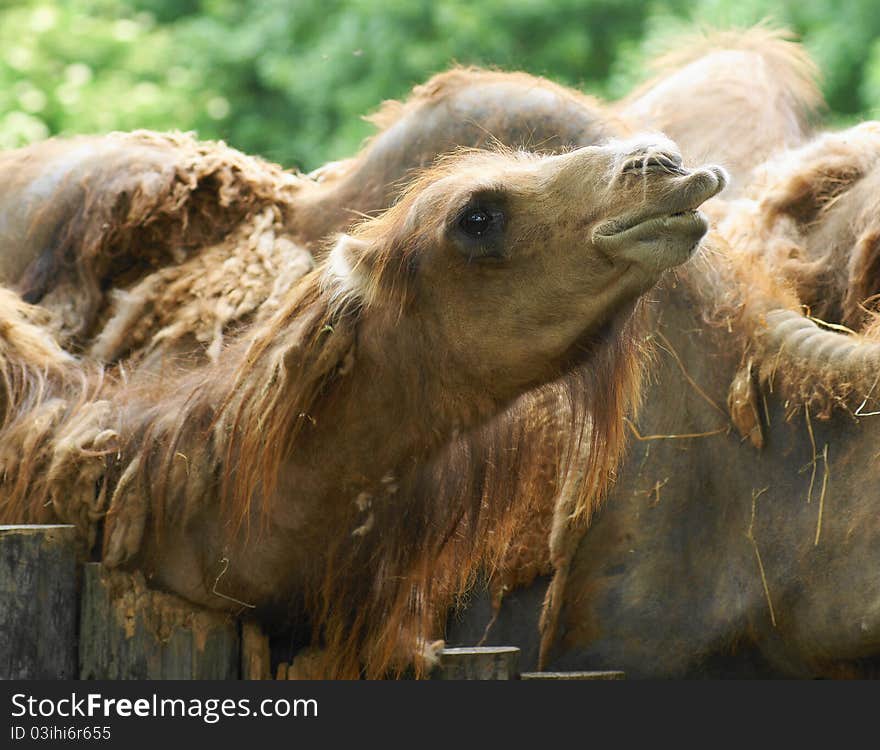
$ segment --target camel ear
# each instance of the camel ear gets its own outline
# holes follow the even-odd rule
[[[352,290],[365,289],[367,279],[369,275],[372,261],[367,252],[371,244],[347,234],[340,234],[337,239],[329,255],[328,261],[330,273],[344,284],[344,286]]]

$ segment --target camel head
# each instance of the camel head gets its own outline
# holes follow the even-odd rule
[[[627,315],[634,303],[665,271],[688,260],[707,230],[707,219],[696,209],[726,186],[726,175],[719,167],[685,168],[675,145],[661,137],[640,140],[617,141],[551,156],[509,152],[467,152],[443,159],[413,183],[394,207],[338,239],[328,259],[327,278],[344,295],[357,297],[365,307],[389,311],[403,327],[417,321],[420,336],[432,350],[443,353],[444,368],[500,398],[510,397],[536,384],[550,380],[581,359],[612,322]]]

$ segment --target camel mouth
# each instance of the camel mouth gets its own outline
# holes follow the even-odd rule
[[[694,208],[672,213],[654,215],[621,223],[611,222],[611,226],[600,226],[594,232],[593,243],[611,262],[631,264],[644,269],[653,275],[686,262],[693,255],[709,228],[709,221],[703,213]]]
[[[679,231],[690,234],[699,230],[701,238],[708,229],[708,221],[705,214],[696,209],[687,209],[671,213],[653,214],[646,216],[624,219],[616,219],[603,223],[594,230],[594,241],[605,241],[612,240],[618,243],[646,241],[659,234]]]
[[[675,179],[679,188],[669,195],[662,207],[627,213],[599,224],[592,232],[593,244],[611,260],[640,264],[659,270],[683,263],[690,258],[709,229],[709,222],[705,214],[698,210],[699,206],[722,190],[727,185],[727,175],[720,167],[707,167]]]

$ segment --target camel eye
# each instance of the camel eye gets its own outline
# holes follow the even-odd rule
[[[469,236],[475,238],[479,238],[491,231],[496,220],[496,216],[499,212],[494,212],[477,207],[466,210],[460,221],[460,226],[463,232]]]
[[[458,225],[459,229],[468,237],[474,239],[482,239],[499,231],[502,227],[504,219],[503,211],[496,205],[473,201],[459,214]]]
[[[455,215],[450,226],[452,239],[459,252],[466,257],[468,261],[482,260],[493,261],[502,260],[506,257],[505,226],[507,218],[504,198],[493,194],[475,196]]]

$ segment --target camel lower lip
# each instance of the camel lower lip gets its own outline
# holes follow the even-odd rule
[[[708,229],[708,220],[700,211],[687,210],[682,212],[649,217],[622,227],[620,223],[597,227],[593,234],[593,245],[612,262],[629,263],[652,270],[656,273],[684,262],[691,256]]]
[[[704,234],[708,228],[708,222],[704,214],[696,210],[687,210],[671,214],[650,217],[622,226],[619,221],[606,222],[595,230],[593,238],[597,241],[614,243],[643,241],[668,232],[697,233]]]

